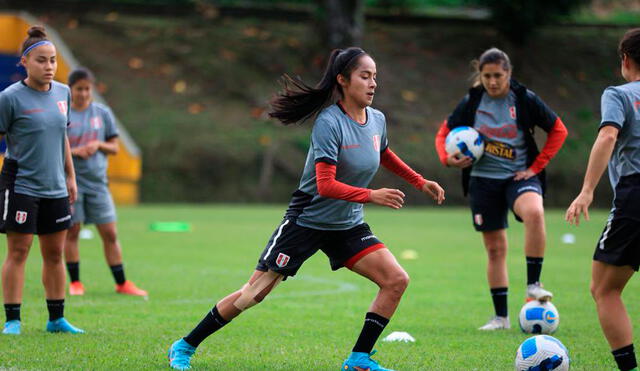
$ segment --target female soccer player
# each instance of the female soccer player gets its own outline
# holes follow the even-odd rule
[[[507,247],[507,218],[509,208],[515,215],[517,220],[525,222],[525,249],[527,268],[527,294],[529,298],[546,301],[552,299],[552,293],[542,288],[539,281],[545,248],[545,230],[543,200],[545,186],[544,177],[544,168],[561,147],[567,135],[567,130],[558,116],[552,111],[531,91],[511,78],[512,69],[509,57],[499,49],[493,48],[484,52],[477,62],[477,81],[446,121],[442,125],[436,137],[436,148],[441,161],[446,166],[453,166],[463,169],[463,188],[465,196],[469,193],[473,224],[476,230],[481,232],[488,257],[487,277],[496,315],[479,330],[510,329],[507,306],[508,278],[506,261]],[[485,141],[485,153],[474,165],[471,159],[458,153],[448,155],[445,150],[445,139],[450,130],[460,126],[472,126],[481,133]],[[535,125],[549,133],[542,152],[538,152],[533,134]]]
[[[8,253],[2,269],[2,278],[4,305],[7,319],[3,330],[3,334],[20,334],[21,329],[20,314],[25,265],[34,234],[38,234],[43,261],[42,274],[49,316],[46,331],[51,332],[81,333],[85,331],[71,325],[63,316],[65,292],[65,274],[63,260],[64,240],[71,221],[70,204],[75,201],[77,189],[69,144],[66,134],[70,96],[69,87],[53,80],[57,68],[55,47],[47,38],[43,27],[35,26],[28,29],[28,36],[23,44],[20,63],[26,68],[27,78],[10,86],[0,94],[0,133],[6,136],[7,150],[0,178],[0,231],[7,234]]]
[[[147,292],[137,287],[132,281],[126,280],[122,262],[121,248],[117,238],[115,209],[107,183],[107,156],[118,153],[119,148],[118,133],[114,118],[109,108],[101,104],[92,101],[92,93],[94,78],[90,71],[83,69],[76,69],[69,76],[68,81],[71,91],[71,100],[70,123],[67,132],[71,148],[78,187],[77,201],[72,208],[72,225],[67,234],[65,246],[65,258],[70,277],[69,295],[83,295],[85,290],[79,278],[79,257],[78,240],[82,223],[94,223],[102,239],[105,256],[116,283],[116,293],[141,296],[147,296]]]
[[[392,254],[363,221],[363,204],[370,202],[396,209],[403,207],[404,195],[400,190],[383,188],[374,190],[366,188],[381,164],[435,200],[439,205],[444,199],[444,190],[435,182],[426,180],[398,158],[388,146],[385,117],[380,111],[370,108],[376,88],[376,63],[363,49],[353,47],[332,52],[323,77],[315,88],[285,76],[285,91],[274,100],[271,116],[286,124],[298,123],[317,115],[311,136],[311,143],[299,188],[295,191],[283,221],[275,231],[261,255],[255,271],[247,283],[239,290],[223,298],[187,336],[173,343],[169,350],[170,366],[176,369],[189,369],[191,356],[202,341],[248,308],[262,301],[277,284],[289,276],[294,276],[303,263],[320,249],[328,256],[332,270],[336,270],[344,266],[376,283],[381,288],[366,314],[363,328],[350,356],[342,365],[342,370],[387,370],[371,359],[373,346],[396,309],[409,280],[408,276]],[[337,91],[340,101],[323,109],[330,102]]]
[[[621,58],[621,73],[627,84],[606,88],[602,96],[601,103],[602,117],[597,138],[592,148],[581,192],[571,204],[566,213],[566,221],[579,226],[580,215],[584,214],[585,219],[589,220],[588,209],[593,199],[593,193],[608,163],[609,177],[614,193],[613,207],[603,232],[596,245],[592,267],[591,293],[595,300],[601,326],[611,348],[615,360],[620,370],[638,370],[633,343],[631,322],[621,298],[621,294],[630,278],[640,267],[640,256],[637,251],[640,243],[640,140],[640,27],[628,31],[623,37],[618,48]]]

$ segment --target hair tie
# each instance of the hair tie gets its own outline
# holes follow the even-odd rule
[[[41,40],[26,48],[22,55],[24,57],[26,57],[31,50],[39,46],[51,44],[49,45],[53,45],[53,43],[48,40]]]

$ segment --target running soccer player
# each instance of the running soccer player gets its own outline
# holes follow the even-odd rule
[[[632,325],[621,296],[622,292],[630,278],[640,268],[640,255],[638,251],[640,241],[640,27],[625,33],[619,45],[619,53],[621,57],[621,73],[627,84],[605,88],[601,100],[601,112],[602,116],[597,137],[591,151],[582,188],[579,194],[569,207],[565,217],[568,222],[578,227],[581,213],[589,221],[588,209],[593,200],[593,193],[608,163],[609,178],[614,192],[613,207],[601,236],[596,245],[592,266],[591,292],[595,301],[601,327],[612,351],[613,356],[620,370],[637,370],[637,363],[633,344]]]
[[[27,78],[10,86],[0,93],[0,133],[6,138],[7,150],[0,176],[0,232],[6,233],[8,250],[2,271],[3,296],[6,319],[2,334],[21,334],[20,308],[22,300],[25,264],[33,239],[33,235],[37,233],[43,258],[42,275],[50,321],[46,325],[47,332],[83,333],[84,331],[73,326],[64,318],[65,274],[63,259],[64,240],[71,221],[70,204],[75,201],[77,189],[69,144],[66,134],[70,96],[69,87],[53,80],[57,68],[56,48],[47,38],[43,27],[35,26],[28,29],[28,36],[23,44],[20,62],[26,69]]]
[[[410,278],[386,246],[374,235],[363,219],[363,203],[373,203],[395,209],[403,207],[404,195],[400,190],[383,188],[374,190],[366,188],[381,164],[432,198],[439,204],[444,200],[444,190],[435,182],[426,180],[403,162],[389,149],[385,116],[379,111],[370,107],[376,88],[376,63],[363,49],[353,47],[343,50],[333,50],[323,77],[315,88],[285,75],[285,90],[274,101],[271,116],[286,124],[298,123],[315,116],[309,151],[299,187],[293,194],[288,210],[260,256],[256,269],[249,280],[242,288],[220,300],[196,327],[186,336],[173,343],[169,349],[169,361],[172,368],[182,370],[190,368],[190,360],[198,345],[207,337],[252,306],[260,302],[283,280],[294,275],[306,260],[320,249],[326,254],[333,270],[345,267],[367,278],[378,285],[380,289],[365,317],[364,325],[350,356],[343,363],[342,370],[387,370],[371,359],[373,346],[394,313]],[[334,93],[339,94],[339,101],[323,109],[328,104],[333,102]]]
[[[69,295],[84,295],[85,289],[79,278],[79,254],[78,241],[82,223],[95,224],[102,240],[105,256],[116,284],[115,289],[117,293],[140,296],[147,296],[147,292],[137,287],[132,281],[126,280],[122,262],[122,252],[117,237],[115,207],[108,187],[107,174],[107,156],[116,154],[119,149],[117,125],[109,108],[92,100],[94,78],[91,72],[85,69],[76,69],[70,73],[68,80],[71,91],[71,100],[70,123],[67,132],[71,148],[78,187],[78,197],[72,208],[72,225],[67,234],[65,245],[65,259],[70,278]]]
[[[561,147],[567,135],[567,130],[560,119],[539,97],[512,78],[512,67],[508,55],[495,47],[484,52],[476,63],[477,81],[437,132],[435,145],[442,164],[463,169],[463,189],[465,196],[469,194],[473,225],[482,235],[488,258],[487,276],[495,314],[480,330],[510,329],[507,304],[508,278],[506,261],[507,245],[508,210],[512,211],[518,221],[524,222],[525,236],[524,246],[527,268],[527,298],[544,301],[552,299],[552,293],[544,289],[540,283],[540,277],[545,249],[546,238],[543,201],[545,186],[544,168]],[[485,141],[484,155],[473,165],[471,158],[457,153],[448,155],[445,150],[445,139],[449,132],[458,126],[472,126],[481,133]],[[547,139],[542,151],[538,152],[533,133],[536,125],[547,132]]]

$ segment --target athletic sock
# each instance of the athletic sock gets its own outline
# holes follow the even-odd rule
[[[372,312],[367,312],[365,318],[364,325],[355,345],[352,350],[354,352],[370,353],[372,350],[375,343],[390,320]]]
[[[110,266],[111,271],[114,278],[115,282],[119,285],[123,284],[126,281],[123,266],[122,264],[118,264],[116,265]]]
[[[622,371],[627,371],[635,369],[637,367],[637,363],[633,343],[624,347],[612,351],[612,355],[613,355],[618,367]]]
[[[20,320],[20,309],[21,305],[22,304],[19,303],[15,304],[4,304],[5,313],[6,317],[6,321],[19,320]]]
[[[63,317],[64,315],[64,299],[51,300],[47,299],[46,301],[49,314],[49,321],[53,321]]]
[[[535,284],[539,282],[543,261],[543,257],[526,257],[527,269],[527,285]]]
[[[490,290],[496,316],[504,317],[508,317],[508,308],[507,304],[508,288],[506,287],[502,287],[498,288],[491,288]]]
[[[201,321],[184,339],[189,344],[197,348],[201,342],[209,336],[230,322],[221,317],[216,305],[212,309]]]
[[[77,262],[67,262],[66,264],[68,272],[70,277],[70,281],[73,282],[79,281],[79,261]]]

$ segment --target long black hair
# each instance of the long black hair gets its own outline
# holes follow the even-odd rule
[[[331,52],[324,74],[315,87],[311,87],[298,78],[292,78],[286,74],[281,78],[285,89],[278,93],[271,103],[272,109],[269,116],[278,120],[286,125],[305,121],[316,114],[331,100],[336,90],[341,94],[343,93],[341,87],[337,82],[337,76],[341,75],[348,80],[353,70],[357,68],[359,59],[363,56],[368,55],[363,49],[355,47],[344,49],[336,49]]]

